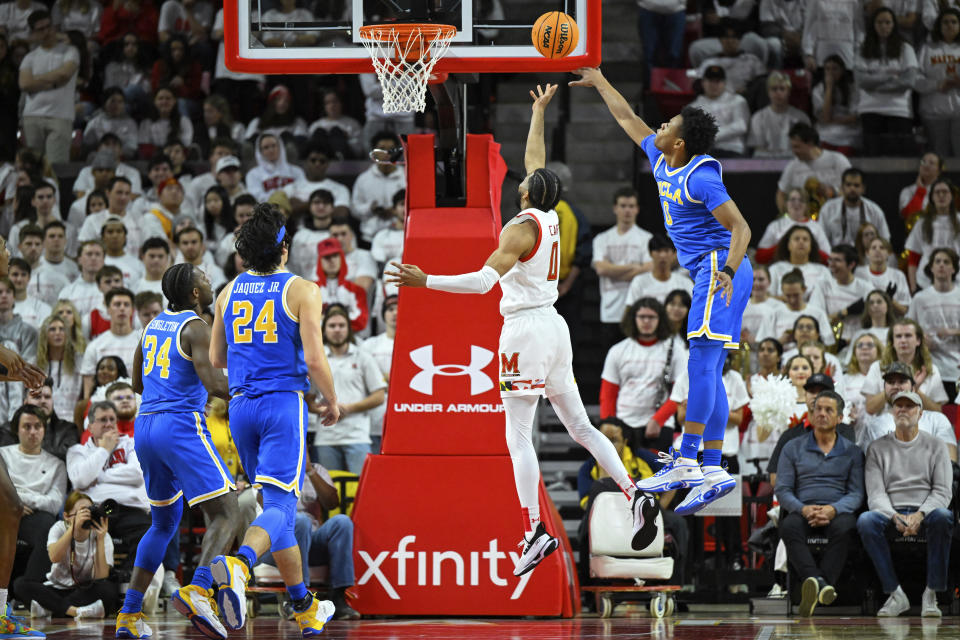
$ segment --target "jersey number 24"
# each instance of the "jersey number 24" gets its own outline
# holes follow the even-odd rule
[[[262,334],[262,343],[272,344],[277,342],[277,326],[274,313],[274,301],[268,299],[264,303],[253,324],[252,330],[249,326],[254,312],[253,302],[246,300],[234,300],[232,310],[234,317],[232,324],[234,340],[235,344],[253,343],[253,332]]]

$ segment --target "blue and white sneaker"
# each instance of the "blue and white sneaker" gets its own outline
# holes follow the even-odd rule
[[[641,480],[636,483],[637,489],[645,492],[660,493],[678,489],[691,488],[701,485],[704,481],[703,473],[697,460],[681,457],[679,451],[671,448],[669,453],[659,452],[659,461],[664,465],[657,473],[650,477]]]
[[[697,512],[712,502],[729,493],[737,487],[736,479],[729,475],[725,469],[719,466],[709,466],[703,468],[703,482],[688,493],[686,497],[674,510],[677,515],[686,516]]]

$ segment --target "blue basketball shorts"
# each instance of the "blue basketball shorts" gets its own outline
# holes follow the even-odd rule
[[[286,491],[292,491],[299,497],[305,475],[304,458],[306,444],[307,408],[303,393],[299,391],[280,391],[266,393],[257,397],[237,396],[230,401],[229,425],[241,462],[250,482],[257,485],[269,484]]]
[[[227,493],[235,488],[230,472],[215,447],[206,426],[203,414],[196,412],[160,412],[138,415],[135,425],[135,450],[144,475],[146,491],[150,504],[158,507],[167,506],[174,503],[182,497],[192,506]]]
[[[733,279],[734,292],[729,307],[720,290],[711,295],[717,281],[717,274],[724,265],[729,251],[725,249],[709,252],[701,257],[696,267],[691,273],[694,283],[691,308],[688,316],[687,339],[703,339],[723,342],[726,348],[734,349],[738,348],[743,314],[752,292],[753,280],[752,266],[747,258],[742,261]]]

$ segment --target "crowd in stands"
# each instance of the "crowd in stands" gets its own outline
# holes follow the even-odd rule
[[[134,446],[138,398],[128,383],[140,330],[165,307],[161,279],[169,265],[190,261],[220,288],[244,268],[234,251],[234,234],[261,202],[271,202],[289,218],[289,270],[320,285],[328,307],[322,328],[343,417],[334,428],[318,430],[310,452],[312,497],[302,499],[296,535],[305,559],[328,557],[338,617],[355,617],[342,595],[353,581],[350,519],[324,516],[337,503],[328,471],[359,474],[366,454],[379,452],[397,313],[397,291],[383,285],[383,268],[403,253],[406,175],[398,165],[373,163],[349,186],[327,175],[332,161],[365,158],[370,149],[394,150],[416,125],[412,118],[383,115],[375,77],[359,77],[366,113],[348,113],[344,93],[328,87],[317,101],[311,82],[233,73],[223,65],[223,10],[204,0],[57,0],[0,2],[0,111],[16,116],[0,118],[0,233],[11,256],[8,278],[0,279],[0,340],[50,376],[40,395],[26,395],[20,383],[0,382],[0,453],[25,507],[19,534],[25,550],[15,574],[14,594],[37,615],[98,617],[116,610],[119,581],[151,519]],[[694,103],[718,119],[716,155],[790,158],[772,195],[781,214],[756,234],[754,291],[725,378],[731,412],[722,452],[731,471],[759,458],[784,512],[780,521],[791,564],[821,592],[834,582],[839,560],[821,570],[798,549],[809,527],[827,529],[839,558],[855,528],[867,542],[891,611],[900,612],[905,598],[880,539],[888,526],[908,536],[926,527],[932,561],[927,584],[932,593],[945,590],[943,543],[952,488],[943,484],[958,451],[953,426],[960,369],[960,223],[957,187],[942,175],[945,157],[960,154],[960,11],[954,1],[925,0],[893,9],[857,0],[705,0],[702,9],[703,36],[684,52],[685,1],[638,0],[646,78],[652,65],[681,66],[687,55],[703,86]],[[668,237],[638,227],[639,195],[628,186],[611,194],[615,225],[592,238],[585,214],[564,198],[558,206],[562,240],[558,305],[576,335],[582,319],[582,272],[592,267],[600,281],[600,341],[605,354],[599,398],[604,431],[638,477],[658,468],[650,450],[667,449],[680,434],[688,395],[686,319],[693,285]],[[920,155],[917,178],[892,203],[866,197],[865,176],[847,157],[857,155]],[[783,375],[791,382],[794,416],[778,425],[757,424],[748,408],[758,381]],[[249,521],[257,503],[232,450],[225,405],[211,401],[207,419],[213,439],[237,479]],[[184,560],[176,537],[153,584],[153,596],[172,591]],[[728,522],[717,525],[729,563],[743,566],[739,525]],[[277,22],[312,19],[312,9],[281,0],[263,18]],[[668,514],[677,495],[661,499],[669,531],[683,553],[689,536],[684,519]],[[797,68],[815,77],[809,106],[790,102]],[[909,231],[904,256],[894,254],[887,221],[900,216]],[[828,486],[808,486],[825,462],[847,472]],[[82,165],[71,186],[60,171],[71,160]],[[581,490],[602,479],[588,461]],[[108,497],[118,502],[108,517],[99,512]],[[294,41],[310,41],[310,32],[289,32]],[[315,393],[308,396],[311,414],[319,410]],[[924,612],[937,607],[925,593]]]

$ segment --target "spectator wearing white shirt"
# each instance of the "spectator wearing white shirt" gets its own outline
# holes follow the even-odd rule
[[[918,292],[912,301],[907,316],[917,321],[924,329],[928,336],[930,353],[941,374],[948,397],[953,399],[957,394],[957,381],[960,376],[960,289],[955,285],[956,276],[960,268],[960,258],[953,248],[937,248],[932,253],[931,258],[926,267],[927,275],[932,282],[931,286]],[[11,268],[11,280],[13,275]]]
[[[803,273],[797,268],[783,276],[780,286],[786,309],[775,315],[768,316],[758,330],[758,338],[762,339],[770,337],[777,339],[783,349],[790,348],[796,344],[795,328],[798,320],[803,316],[809,316],[816,321],[810,327],[817,329],[816,338],[812,335],[807,339],[820,339],[829,346],[835,343],[832,332],[828,330],[826,335],[819,336],[819,327],[829,327],[829,321],[824,310],[818,308],[808,304],[805,300],[806,290]]]
[[[137,150],[138,126],[135,120],[128,114],[126,106],[126,99],[122,90],[118,87],[107,87],[101,95],[101,102],[102,108],[94,113],[89,119],[83,133],[83,142],[86,147],[91,148],[97,147],[106,133],[111,133],[117,136],[123,145],[124,156],[131,157],[135,156]]]
[[[697,65],[700,77],[704,76],[705,71],[708,67],[716,65],[724,69],[728,89],[737,93],[744,93],[754,79],[766,73],[765,54],[765,45],[762,45],[764,56],[760,57],[749,51],[741,49],[741,37],[739,29],[732,21],[722,22],[718,41],[721,49],[715,55],[711,55]],[[692,43],[691,48],[691,59],[694,59],[694,48],[697,43]]]
[[[864,154],[869,156],[888,155],[898,155],[902,150],[904,144],[912,141],[912,91],[918,75],[919,67],[914,49],[899,33],[895,14],[888,7],[880,7],[871,17],[864,41],[857,56],[854,71],[859,93],[857,109],[863,129]]]
[[[854,84],[853,75],[841,56],[835,54],[827,57],[823,65],[823,79],[813,87],[811,98],[816,127],[822,147],[851,156],[861,143],[861,132],[857,115],[858,93]]]
[[[917,179],[911,184],[901,189],[898,202],[900,215],[906,223],[908,229],[912,227],[917,217],[925,210],[929,203],[930,191],[933,182],[938,178],[945,169],[945,165],[942,157],[932,151],[928,151],[921,156],[919,163]]]
[[[883,291],[890,299],[891,312],[899,316],[906,314],[911,302],[910,291],[906,276],[902,271],[889,265],[889,259],[893,251],[889,241],[880,237],[875,237],[870,243],[867,253],[867,263],[856,267],[855,276],[871,284],[871,289]]]
[[[103,296],[96,283],[96,275],[104,265],[104,258],[105,254],[102,243],[98,240],[91,240],[82,243],[78,261],[81,272],[79,277],[60,291],[59,298],[68,300],[72,302],[81,318],[88,316],[92,310],[100,306]]]
[[[755,259],[760,263],[769,263],[775,258],[779,244],[787,233],[795,226],[801,226],[807,228],[816,241],[821,253],[821,258],[825,260],[828,256],[827,252],[830,248],[830,243],[819,220],[815,220],[809,217],[809,197],[804,189],[797,187],[789,190],[787,195],[785,212],[768,224],[758,244]]]
[[[933,31],[935,25],[936,19],[944,8],[960,8],[960,1],[956,0],[919,0],[919,5],[923,27],[929,31]]]
[[[875,334],[865,330],[853,340],[847,365],[844,371],[843,386],[838,390],[850,407],[850,421],[857,431],[862,429],[868,417],[864,409],[865,399],[861,391],[871,364],[880,358],[886,338],[880,339]]]
[[[770,67],[777,69],[782,68],[784,59],[802,57],[802,37],[804,18],[804,4],[791,0],[760,0],[759,9],[760,35],[765,39],[768,56],[767,62]]]
[[[262,32],[260,37],[264,44],[269,47],[303,46],[315,44],[318,38],[318,33],[314,31],[294,30],[272,30]],[[297,8],[297,0],[280,0],[275,8],[265,11],[262,16],[263,22],[281,22],[286,23],[313,22],[315,18],[314,13],[307,8]]]
[[[382,316],[384,331],[377,335],[364,340],[361,344],[361,349],[371,356],[376,363],[383,376],[384,384],[389,383],[397,321],[397,295],[386,296],[382,306]],[[384,403],[369,411],[371,426],[370,432],[371,440],[371,453],[378,454],[381,448],[383,426],[387,405]]]
[[[51,313],[51,306],[38,298],[28,295],[29,284],[31,277],[31,267],[24,258],[13,258],[9,260],[8,276],[14,287],[16,313],[29,325],[35,328],[39,328],[41,324]]]
[[[131,185],[131,191],[134,197],[138,197],[143,192],[141,176],[138,169],[121,161],[124,151],[123,143],[114,133],[105,133],[100,139],[95,152],[108,151],[113,153],[114,163],[105,168],[113,167],[115,175],[127,177]],[[81,168],[73,184],[72,189],[75,198],[80,198],[95,188],[95,178],[91,161],[88,165]],[[78,220],[74,219],[72,211],[69,221],[78,227],[82,225],[82,219]],[[96,153],[92,159],[97,158]]]
[[[634,278],[651,270],[652,266],[649,249],[653,237],[651,233],[637,226],[636,222],[639,211],[639,195],[630,187],[619,188],[613,195],[612,207],[616,222],[614,226],[596,235],[592,245],[592,265],[598,276],[600,297],[600,317],[603,332],[601,345],[607,349],[622,339],[621,322],[626,304],[627,293]]]
[[[192,122],[186,115],[182,115],[177,104],[177,97],[169,87],[160,87],[154,93],[153,99],[147,118],[141,121],[138,136],[139,155],[143,158],[149,158],[164,147],[168,141],[172,139],[179,140],[185,147],[190,145],[194,134]]]
[[[239,159],[234,156],[226,156],[218,159],[216,171],[216,180],[219,185],[225,189],[235,209],[241,197],[248,194],[244,181],[244,177],[241,171],[241,165]]]
[[[76,263],[63,255],[66,244],[65,227],[61,221],[52,221],[45,227],[44,236],[44,254],[38,262],[38,266],[32,270],[31,278],[27,294],[51,305],[55,304],[62,289],[79,276],[80,270]]]
[[[749,136],[747,144],[753,151],[754,157],[790,157],[792,152],[788,136],[789,129],[798,122],[810,124],[809,116],[789,103],[792,84],[789,76],[779,71],[773,71],[767,78],[766,86],[770,104],[751,115]]]
[[[760,336],[760,330],[763,325],[770,322],[776,316],[786,311],[786,304],[770,295],[769,291],[771,282],[768,268],[761,264],[755,264],[753,268],[753,284],[751,296],[743,314],[740,341],[749,344],[751,348],[757,348],[759,340],[769,336]]]
[[[960,155],[960,78],[956,73],[956,64],[960,57],[960,9],[954,7],[945,9],[938,15],[930,36],[930,42],[923,46],[919,54],[920,75],[915,87],[920,95],[919,113],[924,123],[932,149],[941,156],[951,157]]]
[[[41,227],[32,224],[28,224],[21,228],[20,238],[18,244],[19,256],[27,262],[31,268],[38,266],[42,253],[43,232]]]
[[[189,0],[182,2],[178,0],[166,0],[161,6],[158,19],[157,34],[160,43],[168,43],[174,36],[179,35],[188,41],[190,48],[190,53],[206,67],[212,64],[214,57],[213,49],[209,40],[209,34],[214,21],[215,8],[213,4],[204,0]]]
[[[862,196],[865,192],[864,176],[862,170],[851,167],[843,172],[841,185],[842,197],[834,198],[824,203],[820,210],[820,220],[826,232],[834,245],[841,244],[853,245],[856,240],[856,234],[861,225],[868,223],[873,224],[881,238],[890,239],[890,234],[884,212],[877,203]]]
[[[343,208],[344,214],[349,210],[350,202],[350,190],[343,184],[327,177],[327,172],[331,160],[331,156],[327,148],[319,145],[313,145],[308,148],[305,163],[305,177],[287,185],[282,188],[290,199],[295,214],[301,214],[306,213],[311,195],[319,189],[324,189],[332,195],[334,207]]]
[[[628,288],[624,302],[624,306],[629,306],[642,297],[649,297],[657,299],[661,304],[665,304],[667,295],[672,291],[678,289],[692,293],[693,283],[689,276],[673,269],[677,266],[677,252],[672,242],[667,236],[657,233],[648,241],[648,251],[652,264],[650,271],[638,275],[632,279]]]
[[[342,159],[349,158],[360,158],[363,154],[362,126],[353,118],[344,114],[342,101],[338,93],[332,89],[328,89],[323,96],[323,105],[324,115],[309,125],[308,134],[312,143],[321,142],[323,147],[330,149],[334,155]]]
[[[851,245],[843,244],[833,247],[830,253],[829,265],[830,277],[821,279],[814,285],[810,300],[811,304],[826,311],[832,326],[840,322],[844,323],[841,338],[848,343],[861,328],[861,315],[865,307],[865,298],[873,289],[869,283],[856,277],[854,273],[858,262],[857,252]]]
[[[203,204],[205,195],[210,188],[217,185],[217,166],[220,159],[229,156],[237,156],[236,143],[228,137],[215,136],[206,140],[207,155],[209,171],[194,177],[186,187],[185,194],[186,199],[201,208]],[[205,101],[205,113],[207,109]]]
[[[873,290],[865,298],[865,311],[862,317],[862,330],[857,334],[870,333],[880,340],[881,345],[886,344],[890,330],[900,316],[895,311],[891,299],[884,290]]]
[[[132,254],[137,251],[145,239],[156,235],[161,236],[167,236],[160,217],[151,214],[141,215],[132,212],[129,204],[130,194],[130,184],[123,176],[117,176],[111,182],[107,194],[108,206],[106,210],[87,216],[78,235],[80,241],[84,242],[101,238],[102,229],[106,220],[113,217],[121,219],[127,227],[126,251]]]
[[[264,133],[257,138],[256,145],[256,156],[257,164],[246,173],[246,185],[248,192],[260,201],[266,201],[271,194],[287,185],[306,179],[304,172],[301,168],[288,162],[286,149],[279,137],[270,133]]]
[[[225,64],[223,7],[216,12],[210,38],[217,43],[216,62],[213,71],[213,81],[211,92],[217,95],[222,95],[236,111],[236,117],[241,122],[248,122],[257,115],[256,109],[262,101],[266,76],[258,74],[250,74],[229,70]]]
[[[359,74],[360,85],[365,97],[364,107],[365,113],[365,121],[362,134],[362,138],[365,143],[384,132],[390,132],[397,136],[415,131],[415,121],[413,112],[400,111],[392,113],[385,113],[383,107],[384,98],[382,88],[376,74],[372,73]]]
[[[798,269],[802,272],[805,285],[807,300],[812,293],[818,281],[830,277],[829,269],[821,263],[821,249],[811,231],[807,227],[798,225],[790,228],[777,245],[777,249],[774,255],[774,263],[770,266],[771,288],[774,295],[781,295],[781,280],[788,272]]]
[[[104,264],[116,267],[121,271],[123,279],[123,285],[129,287],[143,276],[143,265],[137,258],[125,252],[127,240],[127,229],[122,218],[111,217],[106,220],[101,230],[101,239],[105,251]]]
[[[207,250],[203,231],[195,227],[187,227],[176,234],[175,241],[182,257],[182,261],[192,264],[204,272],[215,290],[227,281],[222,269],[214,263],[212,257]]]
[[[955,199],[956,188],[950,180],[941,176],[932,183],[930,190],[931,194],[930,201],[908,235],[905,245],[908,255],[907,277],[912,293],[931,284],[926,272],[926,266],[934,249],[941,247],[948,247],[960,251],[960,222]]]
[[[100,31],[103,6],[94,0],[56,0],[53,5],[51,11],[53,21],[58,30],[65,32],[70,31],[80,31],[90,42]]]
[[[67,219],[68,223],[79,229],[83,224],[91,209],[95,208],[95,200],[92,204],[90,200],[96,194],[105,195],[113,178],[118,175],[116,171],[117,165],[116,157],[112,150],[104,149],[94,153],[89,168],[92,175],[92,183],[89,189],[84,190],[82,194],[71,204]],[[79,191],[75,189],[75,193]]]
[[[821,198],[826,199],[833,198],[840,189],[842,172],[851,166],[849,160],[840,153],[820,147],[819,133],[808,124],[798,123],[792,126],[788,134],[794,157],[784,169],[778,181],[776,199],[778,209],[784,210],[787,193],[792,188],[805,189],[810,178],[815,178],[817,183],[816,191]]]
[[[18,40],[30,40],[31,31],[28,21],[29,15],[38,10],[43,10],[47,8],[43,3],[32,0],[13,0],[0,4],[0,29],[8,37],[8,43]]]
[[[910,367],[915,384],[915,391],[920,397],[926,410],[939,411],[948,400],[938,367],[934,363],[926,342],[924,329],[913,319],[904,318],[895,322],[888,333],[888,337],[881,360],[873,363],[869,370],[861,392],[866,398],[865,408],[868,414],[877,415],[883,410],[885,403],[883,391],[882,376],[892,364],[899,362]]]
[[[75,94],[80,57],[76,48],[60,39],[60,35],[54,27],[49,13],[42,8],[30,14],[28,21],[32,36],[39,45],[25,56],[20,65],[19,83],[21,91],[26,95],[21,118],[26,145],[41,152],[51,164],[69,162],[70,137],[74,118]]]
[[[746,151],[746,140],[750,119],[749,107],[745,98],[726,89],[726,71],[720,65],[711,65],[704,70],[702,77],[703,93],[692,102],[691,106],[701,109],[713,116],[718,128],[712,155],[719,157],[734,157],[743,156]]]
[[[393,260],[401,261],[404,241],[404,226],[406,211],[406,190],[402,189],[393,195],[392,205],[389,210],[391,225],[378,231],[373,238],[370,251],[372,257],[380,264],[385,264]]]
[[[49,222],[60,219],[59,208],[55,186],[45,181],[36,185],[31,198],[32,214],[13,225],[7,238],[8,247],[12,251],[15,246],[19,251],[20,239],[20,230],[29,225],[38,227],[42,230]],[[67,252],[76,247],[74,242],[70,242],[76,235],[71,225],[67,224],[70,232],[67,236],[68,242]]]
[[[139,247],[146,238],[156,236],[164,236],[172,240],[177,230],[174,223],[184,216],[193,223],[197,222],[194,217],[195,210],[185,200],[185,191],[180,181],[172,176],[157,186],[158,202],[140,216],[141,226],[136,227],[137,237],[128,240],[128,250],[132,253],[135,247]]]
[[[864,26],[862,0],[810,0],[805,4],[802,37],[802,46],[806,69],[811,73],[823,65],[827,57],[835,54],[840,56],[848,68],[853,68],[857,47],[863,38]]]
[[[127,288],[117,288],[107,292],[104,297],[110,318],[110,329],[97,337],[87,345],[80,369],[83,380],[84,399],[89,399],[94,386],[97,362],[105,356],[117,356],[123,361],[128,371],[133,370],[133,356],[139,341],[139,334],[133,330],[134,310],[134,293]]]
[[[358,176],[353,187],[351,198],[353,213],[361,222],[374,215],[374,207],[391,207],[393,195],[399,190],[406,188],[405,172],[398,165],[389,163],[374,163]],[[371,137],[371,149],[380,149],[391,151],[401,148],[401,142],[397,134],[387,131],[382,131]]]
[[[317,189],[308,196],[308,213],[303,220],[303,226],[297,229],[291,243],[288,267],[293,273],[312,279],[316,271],[318,257],[317,252],[317,244],[330,236],[329,228],[333,220],[334,204],[334,198],[332,193],[325,189]]]
[[[783,360],[789,360],[795,355],[802,355],[810,361],[815,373],[825,372],[829,368],[829,375],[838,382],[842,381],[843,372],[842,365],[837,357],[825,351],[826,347],[825,343],[828,336],[832,344],[834,337],[830,325],[821,322],[821,312],[809,312],[816,308],[807,306],[808,312],[796,317],[790,336],[795,343],[794,348],[784,349]]]
[[[159,293],[162,297],[162,277],[167,268],[171,267],[171,250],[168,241],[161,237],[151,237],[144,242],[139,251],[140,260],[144,268],[144,275],[129,288],[136,294],[147,291]]]

